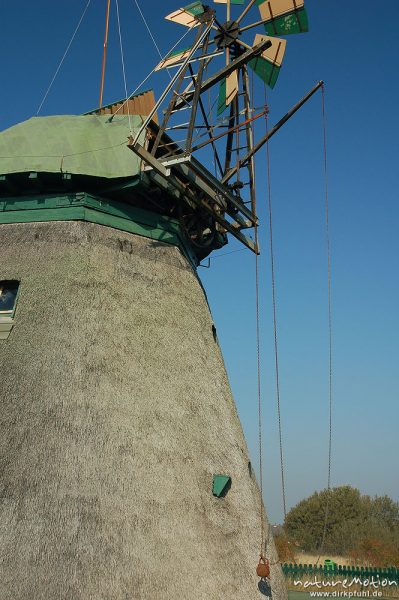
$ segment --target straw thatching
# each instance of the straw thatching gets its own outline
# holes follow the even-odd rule
[[[0,600],[221,600],[252,600],[261,596],[255,571],[259,547],[259,490],[248,468],[248,454],[204,294],[194,272],[177,248],[91,223],[55,222],[0,225],[0,279],[19,279],[21,283],[14,328],[8,340],[0,343]],[[232,487],[223,500],[212,496],[212,474],[226,473],[232,476]],[[275,600],[286,598],[280,566],[272,566],[271,591]],[[269,537],[269,559],[276,561],[273,543]]]

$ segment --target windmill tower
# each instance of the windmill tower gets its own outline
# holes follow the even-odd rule
[[[195,42],[188,51],[165,58],[162,66],[177,65],[177,73],[157,104],[149,91],[85,115],[34,118],[0,133],[0,166],[0,368],[2,385],[0,423],[0,597],[21,600],[223,599],[252,599],[263,593],[284,600],[286,591],[266,516],[262,551],[271,563],[270,581],[260,581],[254,570],[258,556],[262,502],[227,379],[214,325],[196,269],[199,261],[227,242],[228,232],[257,254],[257,244],[242,232],[257,226],[253,157],[257,147],[252,136],[247,64],[273,84],[281,58],[281,45],[262,35],[251,48],[238,41],[244,28],[230,17],[220,26],[213,11],[197,2],[169,17],[196,30]],[[282,28],[285,21],[305,29],[302,2],[290,0],[267,1],[260,5],[262,23]],[[218,112],[230,111],[220,139],[203,108],[200,94],[218,84]],[[195,138],[199,114],[222,176],[213,175],[193,154],[202,142]],[[174,140],[171,120],[184,109],[190,114],[184,148]],[[205,77],[213,44],[216,56],[227,55],[226,63],[216,74]],[[241,169],[248,172],[247,201],[242,197]],[[244,149],[232,148],[236,131],[246,140]],[[160,125],[154,116],[171,92]],[[191,81],[183,92],[179,89],[188,73]],[[192,71],[193,57],[198,57],[199,72]],[[220,158],[220,143],[224,144],[224,165]]]

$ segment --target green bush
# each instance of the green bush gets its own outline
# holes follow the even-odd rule
[[[356,549],[362,547],[362,540],[377,539],[384,543],[384,547],[390,546],[395,556],[395,549],[399,549],[399,503],[394,502],[387,496],[378,497],[362,496],[358,490],[347,485],[313,493],[309,498],[302,500],[288,512],[285,522],[285,529],[290,539],[299,544],[303,551],[315,553],[319,551],[324,529],[326,510],[328,505],[326,534],[323,552],[341,555],[348,555]]]

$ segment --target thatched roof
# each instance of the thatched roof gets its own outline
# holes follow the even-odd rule
[[[259,489],[248,464],[249,458],[205,296],[194,271],[176,247],[83,221],[0,225],[1,254],[0,279],[18,279],[21,283],[14,328],[7,342],[0,342],[0,367],[2,386],[0,409],[0,598],[18,600],[222,600],[250,600],[261,597],[255,572],[259,548]],[[225,499],[212,496],[212,476],[218,472],[232,476],[232,486]],[[286,598],[280,567],[272,566],[271,584],[274,600]],[[274,544],[269,535],[268,557],[276,562]]]

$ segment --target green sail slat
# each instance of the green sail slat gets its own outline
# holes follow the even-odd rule
[[[169,59],[180,54],[182,54],[191,49],[191,47],[185,47],[187,48],[182,48],[175,50],[169,54],[167,55],[166,59]]]
[[[262,57],[257,57],[248,62],[250,67],[267,85],[273,89],[277,81],[280,71],[280,67],[273,64]]]
[[[304,8],[276,18],[271,21],[264,24],[264,27],[267,34],[272,36],[277,35],[284,35],[301,33],[309,31],[308,22],[308,17],[305,8]]]
[[[219,93],[217,107],[217,114],[218,116],[222,114],[225,110],[227,108],[226,101],[226,79],[224,78],[221,82],[219,88]]]
[[[201,14],[204,12],[204,7],[201,2],[194,2],[184,7],[184,11],[194,16]]]
[[[244,5],[245,1],[246,0],[230,0],[231,2],[231,4],[236,5]]]

